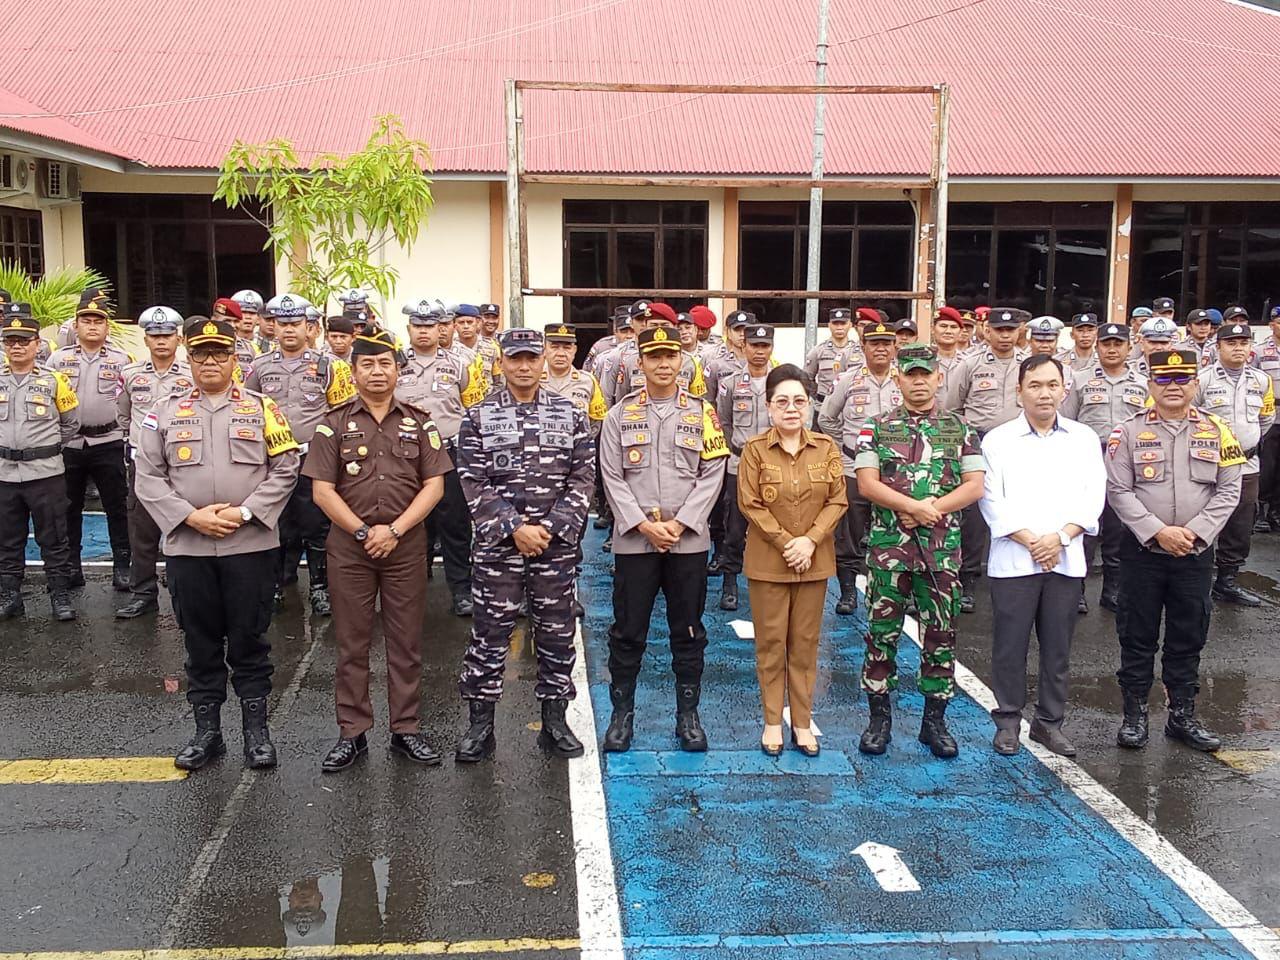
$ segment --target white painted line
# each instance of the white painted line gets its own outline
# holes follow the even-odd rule
[[[251,791],[264,772],[246,768],[223,809],[215,828],[202,846],[183,883],[160,935],[160,949],[166,950],[172,949],[184,933],[193,906],[201,897],[203,887],[231,831],[238,821]],[[269,721],[282,722],[290,712],[312,663],[322,644],[321,638],[316,637],[299,663],[290,682],[283,692]],[[308,637],[312,633],[309,621],[304,619],[304,631]],[[235,756],[232,750],[228,750],[227,757]]]
[[[1260,960],[1280,960],[1280,935],[1263,924],[1219,884],[1176,849],[1173,845],[1074,762],[1054,754],[1028,738],[1029,725],[1023,719],[1021,737],[1022,745],[1056,776],[1078,798],[1106,821],[1173,882],[1217,924],[1229,932],[1243,947]],[[956,684],[988,712],[996,706],[994,694],[972,671],[956,660]],[[921,646],[916,619],[907,616],[904,623],[904,632],[917,646]],[[858,587],[865,592],[865,577],[858,576]]]
[[[572,675],[578,696],[568,704],[567,719],[584,744],[584,756],[567,761],[575,855],[579,920],[580,956],[585,960],[624,960],[620,913],[610,841],[595,723],[585,662],[586,658],[580,623],[575,632],[576,660]]]
[[[860,857],[871,871],[879,886],[888,893],[920,892],[920,885],[902,858],[899,850],[890,846],[868,840],[850,852],[854,855]]]
[[[755,634],[753,622],[739,619],[729,621],[729,625],[734,631],[739,639],[755,639]]]

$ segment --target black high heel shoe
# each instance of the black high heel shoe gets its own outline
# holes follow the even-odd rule
[[[791,743],[807,757],[812,758],[818,757],[821,751],[820,745],[815,738],[815,742],[812,746],[806,745],[801,745],[798,741],[794,729],[791,731]]]

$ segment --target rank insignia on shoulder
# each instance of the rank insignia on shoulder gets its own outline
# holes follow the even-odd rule
[[[442,446],[441,436],[437,430],[433,429],[427,430],[429,442],[433,449],[440,450]]]
[[[315,429],[315,432],[323,436],[331,438],[334,436],[334,431],[325,424],[318,424]]]

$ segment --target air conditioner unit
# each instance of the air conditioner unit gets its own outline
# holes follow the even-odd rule
[[[38,164],[38,184],[40,195],[46,199],[79,201],[81,196],[78,166],[60,161],[44,160]]]
[[[36,163],[30,158],[18,153],[0,153],[0,190],[21,194],[35,194]]]

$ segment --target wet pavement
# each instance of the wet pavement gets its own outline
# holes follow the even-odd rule
[[[283,760],[278,771],[245,776],[239,762],[238,710],[234,698],[223,713],[230,755],[186,780],[156,783],[11,784],[0,781],[0,953],[162,948],[269,947],[403,943],[405,956],[448,949],[471,956],[575,957],[580,928],[568,767],[536,751],[535,671],[523,628],[513,642],[495,762],[422,770],[388,754],[386,728],[375,725],[368,756],[344,775],[322,776],[317,763],[335,736],[332,699],[334,645],[329,622],[311,620],[296,592],[271,626],[276,667],[273,730]],[[866,708],[855,692],[861,648],[857,621],[830,615],[815,715],[825,734],[818,767],[788,751],[776,769],[760,756],[749,639],[737,644],[731,621],[750,621],[745,608],[734,615],[708,610],[711,635],[705,713],[713,752],[692,762],[673,751],[669,676],[658,608],[632,754],[602,764],[628,957],[783,957],[769,937],[804,932],[846,938],[808,946],[807,957],[942,955],[887,941],[905,931],[1038,929],[1163,930],[1171,943],[1156,951],[1009,942],[945,950],[947,956],[1241,956],[1138,851],[1115,838],[1030,755],[1003,766],[989,754],[990,722],[971,700],[954,709],[963,765],[933,762],[914,741],[919,699],[907,690],[891,755],[873,768],[855,751]],[[1233,751],[1216,759],[1167,743],[1159,734],[1165,711],[1153,693],[1153,742],[1137,754],[1113,746],[1119,711],[1113,618],[1096,607],[1077,625],[1068,731],[1080,748],[1079,764],[1268,926],[1280,927],[1275,891],[1280,875],[1280,592],[1274,579],[1248,572],[1241,581],[1267,598],[1262,610],[1217,609],[1203,667],[1202,715]],[[168,757],[189,735],[181,646],[166,597],[155,620],[115,622],[108,571],[97,568],[79,598],[81,618],[71,625],[50,622],[39,569],[27,576],[27,620],[0,625],[0,758]],[[429,582],[423,718],[435,745],[448,753],[464,724],[454,685],[470,622],[451,617],[440,579]],[[928,906],[884,896],[846,854],[870,832],[896,831],[924,886],[939,885]],[[602,653],[608,621],[608,568],[593,531],[588,546],[583,634],[598,726],[608,719]],[[988,677],[989,623],[980,600],[978,614],[962,619],[961,658],[983,681]],[[1067,904],[1047,902],[1026,880],[1057,849]],[[1250,570],[1280,571],[1280,535],[1256,536]],[[374,714],[385,719],[384,660],[374,653]],[[928,818],[955,819],[954,831],[938,835]],[[800,896],[778,900],[795,883]]]

